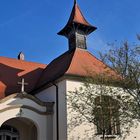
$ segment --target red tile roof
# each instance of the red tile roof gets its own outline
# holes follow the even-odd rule
[[[70,32],[68,31],[72,29],[70,28],[72,28],[74,24],[82,25],[81,29],[82,28],[83,30],[85,26],[86,28],[87,34],[88,34],[97,29],[97,28],[93,26],[89,23],[88,22],[83,15],[77,3],[75,1],[73,8],[69,19],[65,27],[59,32],[57,33],[60,35],[68,36],[66,34],[66,32]]]
[[[116,75],[116,73],[110,68],[101,61],[98,59],[96,57],[86,50],[80,49],[76,49],[72,60],[70,65],[66,73],[67,74],[76,75],[85,76],[89,75],[90,77],[90,75],[96,73],[94,74],[98,74],[102,75],[100,74]]]
[[[22,86],[17,84],[20,80],[21,82],[21,77],[26,79],[25,80],[28,84],[28,86],[25,86],[25,91],[29,92],[34,89],[34,88],[39,77],[41,73],[46,66],[47,65],[37,63],[29,62],[21,60],[13,59],[4,57],[0,57],[0,98],[2,98],[10,94],[20,92],[21,87]]]
[[[77,48],[77,49],[65,52],[65,53],[55,59],[48,65],[41,64],[37,63],[29,62],[21,60],[13,59],[4,57],[0,57],[0,98],[2,98],[10,94],[20,92],[21,87],[22,86],[17,84],[20,80],[21,82],[21,77],[25,79],[25,80],[28,84],[29,85],[25,86],[25,90],[26,92],[30,92],[35,90],[40,87],[50,83],[60,78],[65,75],[80,76],[90,76],[91,72],[97,74],[108,74],[111,76],[117,75],[116,74],[112,69],[108,67],[101,61],[94,56],[86,50],[81,49]]]
[[[76,22],[87,26],[91,26],[87,21],[83,15],[77,3],[75,3],[72,10],[68,23],[69,24],[70,24],[74,22]]]
[[[116,76],[116,72],[115,72],[110,68],[107,66],[101,61],[94,56],[86,50],[81,49],[77,48],[77,49],[70,51],[68,51],[63,54],[57,58],[52,61],[46,68],[42,74],[38,83],[38,87],[44,84],[44,85],[50,82],[52,82],[58,79],[64,75],[68,75],[85,76],[89,76],[92,74],[90,73],[98,75],[99,74],[106,74],[110,76]]]

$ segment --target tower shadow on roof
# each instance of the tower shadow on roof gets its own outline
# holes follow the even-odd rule
[[[0,92],[1,90],[0,94],[0,98],[4,98],[4,97],[14,93],[17,93],[21,91],[21,85],[18,85],[18,82],[22,80],[20,79],[23,78],[26,80],[24,81],[28,83],[29,84],[25,87],[25,91],[28,92],[32,91],[34,87],[35,86],[37,81],[38,81],[39,77],[43,70],[43,68],[38,68],[25,74],[24,74],[21,76],[18,75],[19,73],[25,71],[22,69],[20,69],[12,67],[9,66],[4,64],[0,64]]]

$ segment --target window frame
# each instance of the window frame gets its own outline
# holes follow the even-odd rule
[[[112,98],[112,97],[107,95],[103,95],[101,96],[97,96],[95,99],[95,107],[94,111],[98,112],[97,113],[96,115],[95,113],[96,130],[96,135],[102,135],[104,130],[105,135],[110,136],[120,135],[120,128],[119,111],[119,104],[117,100]],[[106,131],[107,129],[108,131],[108,132]],[[105,113],[106,111],[106,115]]]

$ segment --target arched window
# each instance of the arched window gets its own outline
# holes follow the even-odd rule
[[[19,140],[19,133],[17,129],[11,126],[7,125],[4,125],[0,127],[0,140]]]
[[[98,96],[95,100],[95,110],[93,111],[97,112],[95,114],[95,121],[97,128],[97,134],[102,134],[104,133],[106,135],[116,135],[120,134],[120,130],[119,115],[119,106],[118,101],[109,96]]]

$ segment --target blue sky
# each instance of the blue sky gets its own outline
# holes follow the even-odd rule
[[[70,15],[71,10],[73,5],[73,0],[1,0],[0,3],[0,56],[4,56],[9,57],[16,58],[19,52],[23,51],[25,55],[25,59],[28,61],[31,61],[43,63],[49,63],[50,61],[64,52],[68,49],[67,39],[63,37],[57,35],[57,32],[64,27]],[[87,40],[88,44],[88,50],[97,55],[99,51],[104,51],[108,49],[107,43],[111,43],[116,41],[121,42],[128,40],[131,43],[136,42],[136,34],[140,33],[140,0],[78,0],[78,3],[83,13],[86,18],[90,23],[98,28],[95,32],[90,35]]]

